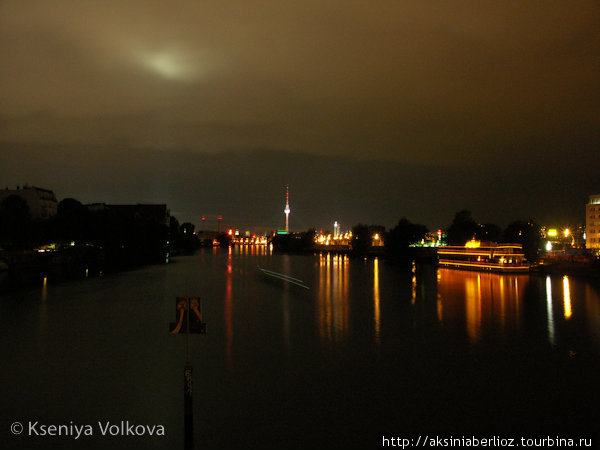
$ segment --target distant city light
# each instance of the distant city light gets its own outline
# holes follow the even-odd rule
[[[549,229],[547,233],[548,236],[552,237],[556,237],[558,234],[558,233],[557,229]]]

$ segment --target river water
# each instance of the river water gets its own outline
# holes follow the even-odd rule
[[[542,432],[554,434],[597,430],[600,357],[600,287],[598,281],[574,278],[491,274],[419,267],[410,273],[379,259],[354,259],[339,255],[277,255],[262,247],[238,247],[231,249],[203,249],[195,255],[175,258],[171,263],[108,276],[85,279],[3,294],[0,298],[0,327],[2,331],[2,420],[4,443],[9,448],[183,448],[183,371],[186,355],[186,337],[168,335],[168,324],[176,320],[175,297],[200,295],[208,334],[190,336],[190,359],[194,369],[194,437],[196,448],[376,448],[383,433],[424,432]],[[98,423],[120,424],[123,420],[136,425],[164,427],[165,436],[102,436]],[[93,436],[34,436],[28,422],[44,425],[91,425]],[[303,280],[309,290],[261,274],[258,266]],[[21,422],[26,430],[18,437],[10,433],[11,423]]]

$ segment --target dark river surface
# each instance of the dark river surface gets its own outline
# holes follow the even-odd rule
[[[258,448],[377,448],[383,433],[428,432],[541,432],[554,434],[597,431],[600,391],[600,286],[598,280],[520,275],[499,275],[420,267],[410,274],[380,259],[351,259],[346,256],[272,254],[265,248],[239,247],[232,249],[205,249],[192,256],[179,256],[168,265],[147,267],[129,272],[62,283],[3,294],[0,298],[2,341],[2,448],[130,448],[183,449],[183,375],[186,337],[168,335],[168,324],[175,321],[175,297],[200,295],[208,334],[190,336],[190,358],[194,368],[194,441],[197,449]],[[98,422],[120,425],[123,420],[135,425],[164,427],[164,436],[102,436]],[[29,422],[44,425],[90,426],[93,436],[30,436]],[[264,276],[257,266],[303,279],[310,290]],[[21,435],[12,435],[9,427],[19,421],[25,428]]]

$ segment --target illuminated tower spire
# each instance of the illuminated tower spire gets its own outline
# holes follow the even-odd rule
[[[289,233],[289,215],[291,211],[289,205],[289,186],[286,186],[286,205],[284,211],[284,212],[286,216],[286,220],[285,229],[286,233]]]

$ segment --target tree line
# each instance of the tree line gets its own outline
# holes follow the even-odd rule
[[[452,222],[445,231],[445,242],[449,245],[455,245],[462,246],[472,239],[488,242],[521,244],[528,260],[535,263],[539,258],[541,250],[540,226],[531,220],[517,220],[512,222],[504,229],[494,223],[480,223],[475,220],[470,210],[462,210],[456,213]],[[358,224],[353,227],[352,247],[354,252],[361,254],[367,254],[372,245],[373,235],[378,234],[384,237],[386,253],[390,258],[401,258],[408,254],[412,246],[426,240],[430,230],[424,225],[412,222],[406,218],[401,218],[394,228],[387,230],[383,226],[375,225]]]
[[[174,252],[193,250],[198,244],[192,223],[181,224],[171,215],[167,224],[146,216],[108,207],[92,210],[73,198],[66,198],[57,204],[57,214],[47,219],[33,219],[26,201],[17,196],[9,196],[0,203],[0,247],[8,251],[29,250],[51,243],[70,246],[85,246],[99,249],[103,263],[109,268],[122,268],[149,263],[164,262],[166,257]]]

